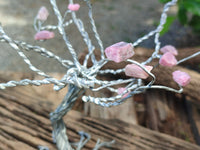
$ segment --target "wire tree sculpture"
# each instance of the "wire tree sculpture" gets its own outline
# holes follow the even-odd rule
[[[94,92],[98,92],[103,89],[106,89],[117,94],[112,97],[95,97],[83,95],[81,99],[85,102],[92,102],[103,107],[107,107],[119,105],[125,101],[128,98],[135,94],[145,92],[146,89],[163,89],[179,93],[183,91],[182,87],[187,85],[190,81],[190,76],[185,72],[177,70],[172,74],[175,82],[179,85],[180,89],[173,89],[173,88],[160,85],[153,85],[157,77],[150,71],[155,68],[149,64],[155,59],[158,59],[160,65],[171,67],[196,56],[200,54],[200,52],[198,52],[181,60],[177,61],[175,57],[178,53],[174,46],[168,45],[160,49],[160,44],[159,37],[165,23],[166,23],[167,13],[170,7],[176,4],[178,0],[172,0],[164,5],[163,11],[161,15],[160,22],[156,29],[150,32],[133,43],[120,42],[110,46],[105,49],[96,28],[94,18],[93,20],[92,8],[90,0],[82,0],[88,5],[88,15],[93,33],[98,44],[101,59],[97,61],[94,51],[97,51],[91,40],[87,31],[86,31],[82,20],[78,18],[76,14],[81,6],[77,3],[74,3],[73,0],[69,0],[69,4],[65,13],[61,14],[55,0],[50,0],[53,9],[58,21],[56,25],[50,25],[44,26],[44,23],[49,14],[45,7],[41,7],[34,21],[34,27],[36,31],[35,40],[46,40],[54,37],[54,30],[57,30],[62,37],[73,59],[72,61],[61,58],[43,47],[31,45],[22,41],[18,41],[8,36],[0,24],[0,41],[8,43],[13,48],[29,67],[33,71],[39,75],[45,77],[41,80],[34,80],[24,79],[20,81],[10,81],[6,83],[0,83],[0,89],[5,89],[8,87],[31,85],[39,86],[45,84],[54,84],[54,90],[58,91],[67,86],[68,87],[68,91],[64,99],[54,112],[50,113],[50,118],[53,128],[53,139],[59,150],[71,150],[75,146],[77,150],[81,149],[90,138],[89,134],[82,132],[78,133],[82,136],[79,143],[69,143],[64,122],[62,118],[72,107],[78,96],[83,94],[84,89],[89,89]],[[57,60],[66,70],[66,73],[61,80],[59,80],[47,74],[33,65],[24,53],[23,50],[28,51],[33,51],[40,54],[45,57]],[[77,54],[70,41],[65,28],[71,24],[75,24],[86,45],[87,45],[88,52],[82,65],[79,61]],[[152,36],[154,35],[155,49],[151,56],[145,62],[138,62],[130,59],[134,54],[134,47],[135,47]],[[116,74],[120,73],[124,73],[130,78],[126,79],[120,79],[109,81],[101,80],[97,79],[97,75]],[[110,61],[114,61],[116,64],[123,61],[128,62],[127,67],[116,70],[109,69],[103,70],[101,68]],[[114,141],[101,143],[98,141],[94,149],[96,150],[102,146],[106,146],[113,143]],[[150,82],[146,84],[142,81],[149,77],[153,79]],[[49,148],[43,146],[39,146],[39,149],[43,150]],[[121,86],[125,84],[126,86],[116,89],[115,85]],[[88,67],[89,60],[92,60],[92,66]],[[71,19],[66,20],[67,17]]]

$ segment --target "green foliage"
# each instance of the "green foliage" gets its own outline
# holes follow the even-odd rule
[[[175,16],[168,16],[166,22],[163,27],[163,29],[160,33],[161,36],[165,34],[169,29],[170,25],[173,23],[176,18]]]
[[[194,32],[196,32],[200,33],[200,0],[178,0],[178,12],[176,17],[177,17],[181,24],[186,25],[187,25],[191,26]],[[173,22],[176,19],[171,19],[169,18],[173,16],[169,16],[167,20],[163,30],[162,33],[163,34],[167,32],[170,26]],[[162,3],[166,3],[170,1],[171,0],[158,0]]]
[[[166,3],[170,1],[171,0],[158,0],[162,3]]]

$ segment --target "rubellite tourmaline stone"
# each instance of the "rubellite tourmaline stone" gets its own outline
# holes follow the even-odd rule
[[[178,56],[178,51],[177,50],[174,46],[170,45],[167,45],[163,47],[159,50],[163,53],[169,52],[176,56],[177,54]]]
[[[144,79],[148,78],[149,74],[144,71],[141,67],[135,64],[128,64],[125,68],[125,73],[128,77],[129,76],[137,78]],[[151,66],[143,65],[145,66],[143,67],[149,71],[150,71],[154,68]]]
[[[133,47],[131,43],[127,43],[122,41],[122,42],[117,43],[106,48],[105,51],[106,57],[111,60],[117,63],[121,62],[133,56],[134,54]]]
[[[118,92],[117,92],[119,95],[126,91],[127,89],[123,87],[122,88],[118,88]],[[127,97],[130,92],[128,92],[126,93],[121,97],[123,98]]]
[[[34,39],[37,40],[45,40],[49,39],[54,38],[54,32],[46,31],[48,30],[42,30],[44,31],[40,31],[35,34]]]
[[[72,11],[78,11],[80,7],[80,5],[76,3],[77,4],[70,4],[68,5],[68,9]]]
[[[165,52],[167,53],[164,53],[161,57],[159,61],[159,64],[163,65],[161,66],[166,66],[171,67],[176,65],[177,63],[177,61],[174,55],[170,52]]]
[[[174,71],[172,74],[173,76],[173,80],[177,83],[182,86],[187,86],[185,85],[189,84],[191,77],[185,72],[184,72],[177,70],[178,71]]]
[[[46,10],[46,6],[45,8],[44,6],[40,8],[37,15],[37,19],[43,21],[44,21],[48,18],[49,14],[47,8]]]

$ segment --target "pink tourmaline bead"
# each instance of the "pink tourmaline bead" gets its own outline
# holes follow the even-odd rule
[[[144,71],[141,67],[135,64],[128,64],[125,68],[125,73],[128,77],[129,76],[137,78],[144,79],[148,78],[149,74]],[[145,66],[143,67],[149,71],[150,71],[154,68],[151,66],[143,65]]]
[[[172,53],[168,52],[166,52],[166,53],[162,55],[159,61],[159,65],[160,64],[163,66],[167,66],[171,67],[176,65],[177,63],[177,61],[175,57]]]
[[[185,72],[184,72],[177,70],[178,71],[174,71],[172,74],[173,76],[173,80],[177,83],[182,86],[187,86],[185,85],[189,84],[191,77]]]
[[[116,92],[120,95],[121,94],[126,90],[128,89],[121,87],[123,88],[118,88],[118,92]],[[126,93],[121,97],[123,98],[127,97],[130,92],[128,92]]]
[[[49,14],[47,8],[46,10],[46,6],[45,8],[44,6],[40,8],[37,15],[37,19],[43,21],[44,21],[48,18]]]
[[[176,56],[177,54],[178,56],[178,51],[177,50],[174,46],[170,45],[167,45],[163,47],[159,50],[163,53],[169,52]]]
[[[134,54],[133,47],[131,43],[127,43],[122,41],[122,42],[117,43],[108,47],[105,49],[105,53],[108,59],[109,59],[117,63],[121,62],[133,56]]]
[[[42,30],[44,31],[40,31],[35,34],[34,39],[37,40],[45,40],[49,39],[54,38],[54,32],[46,31],[48,30]]]
[[[72,11],[78,11],[80,7],[80,5],[76,3],[77,4],[70,4],[68,5],[68,9]]]

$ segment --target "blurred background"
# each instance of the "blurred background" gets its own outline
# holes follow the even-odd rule
[[[116,110],[111,109],[107,110],[90,104],[84,104],[80,101],[75,105],[74,109],[83,112],[91,117],[100,117],[110,119],[117,117],[118,113],[125,111],[124,115],[117,119],[124,119],[129,123],[142,126],[183,139],[192,143],[200,144],[200,138],[197,131],[200,130],[200,109],[199,86],[200,74],[197,72],[200,70],[199,59],[191,63],[185,64],[181,67],[185,69],[192,68],[196,68],[190,72],[194,77],[192,83],[185,91],[188,92],[181,95],[159,90],[149,90],[144,94],[136,95],[128,101],[121,107],[116,108]],[[159,23],[160,17],[164,4],[159,0],[92,0],[93,8],[93,14],[96,24],[98,30],[105,47],[121,41],[133,42],[156,28]],[[34,41],[34,36],[35,32],[33,26],[34,18],[41,6],[45,6],[49,11],[50,15],[44,25],[56,25],[57,21],[50,4],[48,0],[0,0],[0,21],[4,29],[8,36],[15,40],[24,41],[33,45],[37,45],[41,46],[65,59],[72,59],[61,37],[56,31],[55,38],[42,42],[38,41]],[[180,9],[180,5],[172,7],[168,13],[172,20],[168,20],[168,32],[164,33],[160,38],[161,46],[168,44],[173,45],[179,50],[184,49],[184,52],[188,52],[193,53],[193,46],[198,49],[200,45],[200,34],[185,23],[185,26],[177,17],[177,13],[185,15],[185,10]],[[0,43],[0,71],[5,73],[8,71],[31,73],[31,71],[28,67],[13,49],[7,43]],[[60,78],[66,72],[65,68],[53,60],[41,56],[33,52],[24,52],[30,59],[33,65],[46,72],[61,73]],[[81,53],[86,48],[74,24],[65,29],[70,41],[76,50],[77,54]],[[66,92],[53,94],[52,89],[49,91],[41,88],[38,90],[34,86],[32,91],[36,91],[38,95],[52,103],[54,107],[58,105]],[[92,33],[87,14],[88,9],[84,3],[77,0],[76,2],[80,3],[81,7],[77,14],[84,22],[85,27],[93,40],[94,36]],[[161,68],[161,73],[157,72],[159,82],[170,84],[172,80],[164,77],[172,73]],[[139,47],[154,49],[154,39],[150,38],[139,45]],[[57,3],[63,15],[68,5],[68,0],[58,0]],[[195,9],[195,13],[200,14],[200,8],[194,2]],[[111,93],[104,92],[96,96],[107,96]],[[192,14],[186,14],[187,18],[192,18]],[[99,112],[105,113],[103,114],[92,114],[92,112]],[[86,91],[86,94],[90,95],[94,94]],[[48,109],[46,117],[48,120]],[[172,83],[176,88],[178,86]],[[193,91],[195,95],[192,98]],[[197,16],[197,23],[199,18]],[[54,99],[60,99],[57,101]]]
[[[146,34],[157,27],[159,21],[163,6],[164,5],[157,0],[125,0],[127,1],[119,0],[92,0],[93,8],[93,15],[95,19],[97,28],[104,44],[104,47],[106,47],[120,41],[133,42],[137,40],[140,37]],[[33,37],[35,33],[33,26],[33,20],[41,6],[46,6],[50,13],[49,19],[44,23],[46,24],[56,25],[57,20],[52,10],[49,0],[39,1],[41,0],[0,0],[0,21],[6,32],[12,39],[24,41],[33,45],[39,45],[54,53],[67,59],[72,59],[60,36],[55,31],[56,37],[53,39],[42,42],[34,41]],[[168,44],[174,45],[179,48],[182,47],[199,46],[200,37],[192,31],[190,27],[181,25],[176,18],[169,28],[169,31],[161,37],[162,46]],[[12,48],[10,48],[6,43],[0,43],[1,50],[0,51],[0,69],[4,70],[23,71],[28,72],[30,71],[27,66]],[[36,66],[41,69],[48,72],[65,72],[64,68],[52,60],[44,58],[37,54],[31,52],[25,53],[31,60],[31,62]],[[74,25],[70,25],[66,30],[70,40],[78,53],[86,48],[81,38]],[[89,33],[91,32],[87,14],[88,8],[82,3],[80,10],[77,14],[80,18],[84,20],[85,26]],[[64,13],[69,2],[65,0],[60,0],[56,2],[60,8],[62,13]],[[153,37],[143,42],[140,46],[148,48],[154,48]],[[171,16],[176,16],[178,8],[176,6],[170,9],[169,14]],[[92,33],[90,38],[93,38]]]

